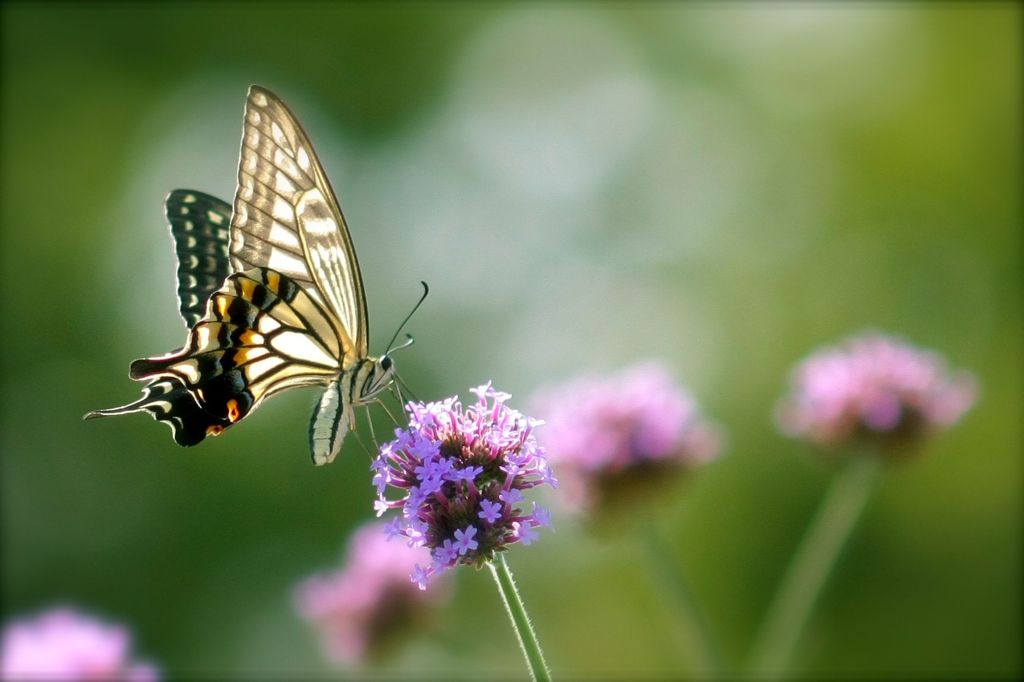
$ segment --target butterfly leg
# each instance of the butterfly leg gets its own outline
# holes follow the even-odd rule
[[[376,436],[374,427],[372,417],[369,410],[366,410],[367,421],[371,435],[375,450],[379,450],[380,446],[379,442]],[[373,402],[380,404],[379,400],[375,399]]]
[[[386,405],[380,398],[376,398],[373,402],[381,407],[396,426],[401,426],[400,422],[396,418],[394,415]]]

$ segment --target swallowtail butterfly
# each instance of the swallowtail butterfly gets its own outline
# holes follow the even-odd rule
[[[326,387],[312,415],[308,436],[314,464],[332,462],[347,432],[355,426],[354,407],[371,401],[393,383],[394,366],[390,356],[369,357],[367,308],[358,262],[342,211],[308,137],[284,103],[267,89],[252,85],[246,102],[237,187],[233,206],[201,192],[175,189],[165,200],[166,214],[177,251],[179,310],[189,330],[184,347],[166,355],[135,360],[128,371],[132,380],[148,381],[139,400],[120,407],[90,412],[88,418],[144,411],[170,426],[176,443],[189,447],[236,424],[273,394],[296,386],[317,385]]]

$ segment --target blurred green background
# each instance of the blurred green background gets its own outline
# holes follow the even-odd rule
[[[291,610],[291,586],[309,573],[334,565],[350,530],[372,516],[368,458],[352,439],[335,465],[317,469],[309,463],[305,434],[314,391],[286,393],[224,437],[184,451],[143,415],[83,424],[82,413],[132,400],[139,388],[125,377],[129,360],[174,349],[184,338],[174,299],[173,256],[160,205],[167,190],[184,186],[232,197],[246,87],[255,82],[276,90],[304,122],[344,205],[362,263],[372,318],[372,347],[379,352],[427,280],[433,292],[410,326],[418,342],[396,362],[420,398],[441,398],[491,378],[521,405],[544,382],[659,357],[670,363],[729,435],[726,454],[688,480],[664,521],[699,602],[729,658],[742,659],[789,556],[829,481],[829,469],[775,431],[770,414],[792,364],[813,348],[867,328],[899,333],[979,375],[982,399],[972,412],[919,459],[887,472],[826,591],[797,657],[795,672],[813,676],[1019,676],[1021,669],[1021,7],[1017,4],[671,4],[329,3],[31,4],[2,5],[2,450],[2,598],[4,619],[67,602],[134,627],[140,650],[173,676],[256,677],[331,675],[310,632]],[[593,537],[557,512],[554,532],[509,556],[557,677],[685,677],[678,629],[634,537]],[[453,603],[382,668],[389,677],[526,673],[488,575],[463,569]]]

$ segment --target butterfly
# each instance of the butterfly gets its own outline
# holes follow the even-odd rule
[[[361,273],[349,231],[338,202],[306,133],[286,105],[266,88],[251,86],[246,100],[237,187],[232,205],[195,190],[175,190],[165,199],[165,210],[177,254],[179,311],[189,330],[184,347],[165,355],[132,361],[128,376],[147,383],[139,399],[124,406],[90,412],[86,419],[145,411],[169,426],[178,445],[191,446],[219,434],[251,413],[268,397],[290,388],[313,385],[325,387],[309,423],[309,445],[315,465],[333,462],[348,431],[355,428],[355,406],[366,404],[393,385],[395,366],[389,354],[371,358],[368,353],[368,315]]]

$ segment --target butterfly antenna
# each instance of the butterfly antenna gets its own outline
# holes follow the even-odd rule
[[[389,347],[385,354],[389,355],[398,350],[400,350],[414,344],[415,338],[411,334],[407,333],[405,335],[407,340],[400,345],[393,347]]]
[[[392,347],[404,327],[429,294],[429,287],[425,281],[421,281],[423,288],[423,293],[418,301],[399,326],[388,345],[388,349],[385,354],[388,354],[397,349]],[[409,341],[402,345],[401,348],[411,345],[414,341],[413,337],[407,334]]]

